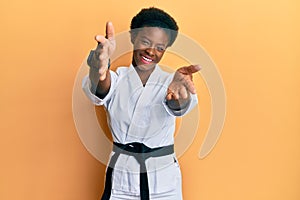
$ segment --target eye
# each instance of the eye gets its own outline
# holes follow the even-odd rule
[[[141,43],[146,46],[149,46],[150,44],[150,42],[146,40],[142,40]]]
[[[161,52],[165,51],[165,47],[161,46],[157,46],[156,49],[160,52]]]

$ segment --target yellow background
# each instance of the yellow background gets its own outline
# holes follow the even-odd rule
[[[118,1],[72,1],[68,0],[34,1],[11,0],[0,2],[0,69],[0,131],[1,135],[0,144],[0,199],[17,200],[77,200],[81,199],[98,200],[103,188],[103,178],[105,166],[92,157],[82,144],[76,131],[72,115],[72,90],[77,71],[89,50],[95,46],[94,34],[103,33],[105,21],[110,20],[115,24],[116,33],[128,30],[131,18],[143,7],[158,6],[173,15],[180,27],[180,32],[194,39],[206,49],[220,70],[226,90],[227,100],[227,114],[224,128],[220,139],[213,151],[203,161],[197,158],[206,127],[196,137],[192,145],[180,159],[183,176],[183,192],[185,200],[218,200],[222,199],[235,200],[300,200],[300,97],[299,93],[300,79],[300,36],[300,23],[299,2],[295,0],[264,0],[198,1],[194,0],[176,1],[167,0],[153,1],[140,0]],[[209,110],[205,108],[206,96],[200,103],[201,118],[208,121]]]

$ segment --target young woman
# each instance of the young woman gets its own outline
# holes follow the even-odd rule
[[[95,38],[98,43],[97,48],[91,52],[87,62],[90,67],[89,75],[83,79],[83,89],[89,99],[96,105],[101,105],[105,106],[114,143],[109,164],[107,168],[105,187],[102,200],[119,200],[123,199],[130,200],[182,200],[181,183],[181,172],[174,151],[175,117],[188,113],[197,103],[196,91],[192,79],[192,74],[200,70],[198,64],[179,68],[175,73],[171,74],[163,71],[158,65],[168,47],[172,45],[177,36],[178,27],[174,19],[161,9],[151,7],[140,11],[131,21],[130,33],[133,46],[133,53],[132,64],[128,67],[118,67],[115,72],[110,70],[110,58],[116,47],[114,36],[114,29],[111,22],[106,23],[106,36],[98,35]]]

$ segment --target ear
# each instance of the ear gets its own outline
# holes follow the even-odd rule
[[[130,30],[129,32],[130,32],[131,43],[134,44],[135,38],[136,40],[137,32],[135,31]]]
[[[130,40],[133,45],[136,37],[136,33],[135,35],[134,31],[129,31],[130,35]]]

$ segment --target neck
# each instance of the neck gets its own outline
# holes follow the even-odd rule
[[[151,74],[154,70],[154,68],[153,68],[149,70],[141,70],[137,67],[134,67],[137,73],[138,74],[143,85],[145,86]]]

